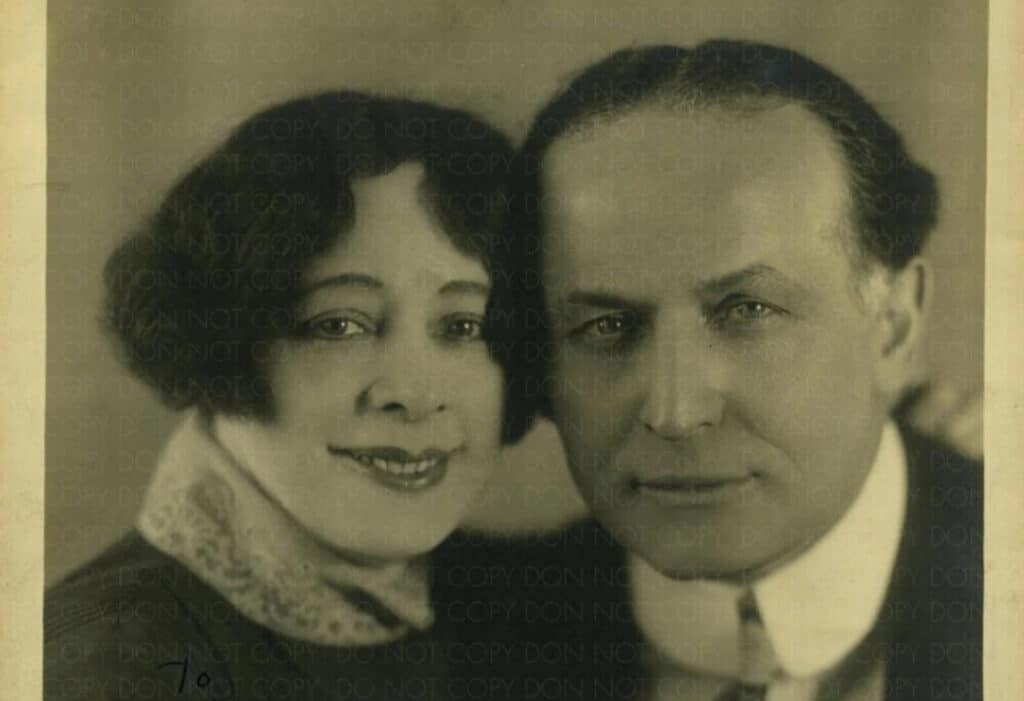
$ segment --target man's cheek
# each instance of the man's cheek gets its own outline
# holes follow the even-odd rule
[[[583,426],[582,433],[593,451],[600,453],[608,461],[622,448],[624,443],[628,441],[631,434],[630,428],[635,425],[636,418],[621,404],[610,402],[606,396],[594,396],[588,406],[584,407],[579,420]]]
[[[556,420],[562,425],[576,432],[588,432],[598,430],[607,423],[609,408],[606,393],[602,393],[590,374],[576,373],[571,375],[563,374],[555,388],[553,399],[553,405]]]
[[[823,339],[804,335],[773,348],[774,352],[747,359],[735,380],[739,395],[736,399],[747,415],[766,427],[769,434],[821,434],[813,427],[818,424],[827,425],[836,420],[836,407],[848,404],[850,395],[862,392],[858,361],[846,362],[844,356],[851,356],[850,343],[845,339]]]
[[[576,447],[575,452],[581,454],[602,452],[603,436],[607,435],[605,428],[608,422],[603,413],[596,411],[594,406],[588,406],[584,403],[576,403],[560,408],[556,404],[556,418],[564,440]]]
[[[612,417],[600,407],[596,401],[590,402],[582,401],[573,403],[555,404],[556,422],[567,449],[579,464],[589,470],[597,469],[598,464],[607,462],[614,450],[612,443],[612,432],[607,429],[614,422]]]

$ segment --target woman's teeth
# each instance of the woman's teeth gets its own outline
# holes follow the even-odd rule
[[[425,473],[440,462],[441,458],[435,458],[411,462],[403,462],[387,460],[380,458],[353,454],[352,457],[357,461],[364,465],[384,471],[394,475],[402,475],[413,476]]]
[[[406,492],[417,492],[425,490],[441,482],[447,473],[448,462],[454,451],[444,451],[432,448],[418,452],[409,452],[400,449],[390,448],[356,450],[328,446],[328,451],[333,455],[346,458],[351,468],[387,487]]]

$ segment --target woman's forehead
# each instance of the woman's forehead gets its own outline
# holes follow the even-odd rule
[[[460,251],[429,209],[421,193],[425,171],[420,163],[402,164],[385,175],[357,180],[353,185],[355,215],[353,222],[337,241],[312,263],[306,275],[307,285],[316,285],[319,281],[343,275],[367,275],[386,285],[405,285],[418,280],[443,284],[458,280],[487,286],[489,277],[481,261]]]
[[[425,165],[417,161],[409,161],[399,165],[385,174],[369,177],[352,179],[351,187],[356,204],[356,217],[377,216],[399,209],[418,207],[422,208],[422,198],[421,191],[426,175]]]

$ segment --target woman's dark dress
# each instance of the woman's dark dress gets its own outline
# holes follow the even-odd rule
[[[133,533],[46,593],[45,614],[44,689],[46,699],[278,699],[434,699],[477,698],[495,670],[486,665],[471,669],[466,641],[457,641],[441,609],[436,622],[427,632],[411,634],[394,643],[361,647],[324,646],[289,638],[249,620],[187,569]],[[467,601],[452,603],[451,590],[443,581],[437,590],[449,612],[467,608]]]

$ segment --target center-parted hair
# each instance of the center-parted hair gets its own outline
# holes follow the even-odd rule
[[[539,112],[523,145],[518,162],[512,224],[520,241],[516,290],[519,331],[515,336],[521,367],[517,372],[527,393],[537,397],[541,412],[551,415],[547,395],[545,358],[549,355],[540,282],[543,245],[543,160],[552,144],[579,129],[652,105],[682,112],[715,108],[746,113],[791,104],[799,105],[824,124],[843,155],[850,192],[850,228],[855,238],[851,245],[857,263],[876,263],[897,271],[918,254],[937,219],[938,195],[934,176],[910,157],[899,134],[853,86],[826,68],[799,53],[780,47],[735,40],[710,40],[691,48],[662,45],[623,49],[584,69]]]
[[[307,267],[350,230],[356,215],[352,181],[383,175],[407,161],[422,164],[425,175],[418,195],[458,250],[482,261],[497,289],[505,281],[509,172],[514,153],[506,137],[469,113],[415,101],[339,91],[292,100],[259,113],[242,123],[226,141],[175,184],[152,219],[112,253],[105,270],[107,292],[103,320],[119,343],[123,362],[175,410],[195,405],[205,412],[273,419],[275,406],[267,378],[268,345],[295,332],[295,307]],[[495,288],[487,307],[485,338],[507,337],[498,327],[511,316],[497,305],[511,298]],[[504,440],[516,440],[530,423],[528,413],[507,411]],[[509,386],[507,347],[493,341],[490,350],[503,369]],[[394,250],[395,265],[401,265],[402,250]]]

